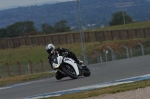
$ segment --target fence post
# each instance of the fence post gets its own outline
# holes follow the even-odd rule
[[[97,62],[100,63],[100,56],[98,52],[94,50],[93,51],[97,56]]]
[[[40,60],[40,61],[42,65],[42,72],[44,72],[44,65],[42,60]]]
[[[111,38],[113,41],[114,37],[112,31],[110,29]]]
[[[10,71],[10,67],[8,63],[6,63],[7,68],[8,72],[8,76],[11,76]]]
[[[18,62],[17,62],[20,75],[22,75],[20,63]]]
[[[31,61],[29,59],[30,69],[30,73],[33,74],[33,70]]]
[[[144,36],[144,38],[148,38],[146,36],[145,29],[146,28],[143,28]]]
[[[131,46],[130,49],[131,57],[133,57],[133,54]]]
[[[142,50],[142,54],[144,57],[144,48],[142,44],[140,43],[137,44],[140,45]]]
[[[103,50],[103,51],[105,55],[105,59],[107,63],[107,58],[108,50]]]
[[[112,48],[108,46],[106,47],[111,50],[111,52],[112,60],[116,60],[116,57]]]
[[[97,51],[93,50],[93,51],[97,56],[97,62],[99,63],[100,62],[99,59],[99,55]]]
[[[128,59],[129,57],[129,53],[128,49],[125,45],[121,45],[126,49],[126,55]]]
[[[80,54],[84,57],[83,58],[85,57],[84,61],[85,65],[88,65],[88,62],[87,55],[83,55],[83,53]]]

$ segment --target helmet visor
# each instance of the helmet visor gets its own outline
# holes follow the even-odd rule
[[[53,50],[55,49],[51,48],[46,51],[49,53],[53,53],[55,51]]]

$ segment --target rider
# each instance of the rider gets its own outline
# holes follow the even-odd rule
[[[61,56],[65,53],[67,53],[67,57],[74,59],[76,63],[81,65],[82,63],[83,65],[83,61],[79,60],[74,53],[70,51],[67,49],[61,47],[55,48],[56,47],[52,44],[48,44],[46,47],[46,49],[49,54],[48,58],[49,60],[49,62],[52,68],[54,68],[52,66],[51,59],[52,55],[56,53],[59,53],[60,57]]]

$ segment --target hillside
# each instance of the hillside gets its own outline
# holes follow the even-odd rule
[[[105,0],[81,0],[80,7],[81,5],[81,11],[82,21],[84,26],[88,27],[93,26],[90,24],[93,24],[94,27],[99,27],[102,25],[103,25],[107,26],[110,20],[112,14],[118,11],[125,11],[130,15],[132,16],[135,21],[142,21],[149,20],[150,18],[150,13],[148,9],[150,9],[150,0]],[[77,17],[76,6],[76,2],[72,1],[71,2],[67,2],[52,4],[48,4],[37,6],[20,7],[11,9],[4,10],[0,10],[0,28],[5,27],[15,22],[22,21],[31,20],[35,22],[35,26],[38,28],[40,28],[41,24],[44,23],[48,23],[52,25],[53,25],[60,20],[63,19],[67,20],[69,25],[73,26],[77,26],[78,25],[76,15]]]

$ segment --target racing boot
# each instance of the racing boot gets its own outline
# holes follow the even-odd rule
[[[78,59],[78,64],[81,65],[84,63],[84,62]]]
[[[81,66],[83,63],[83,61],[80,60],[79,63]]]
[[[77,63],[79,68],[82,69],[83,64],[84,65],[83,63],[84,62],[78,59],[78,62]]]

